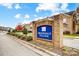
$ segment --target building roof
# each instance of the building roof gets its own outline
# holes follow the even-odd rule
[[[76,11],[71,11],[64,14],[66,14],[71,15]]]

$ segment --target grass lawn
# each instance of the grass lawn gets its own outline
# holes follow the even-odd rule
[[[15,32],[15,34],[22,35],[24,34],[21,32]]]
[[[64,34],[64,37],[75,38],[79,38],[79,34]]]
[[[32,36],[32,33],[28,33],[27,36]]]
[[[26,35],[22,33],[24,32],[15,32],[15,34],[20,35]],[[28,33],[27,36],[32,36],[32,33]]]

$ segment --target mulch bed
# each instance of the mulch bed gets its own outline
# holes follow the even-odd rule
[[[77,49],[69,47],[64,46],[62,49],[58,49],[54,47],[51,45],[49,45],[45,44],[32,41],[27,41],[30,43],[40,47],[50,51],[58,54],[64,56],[79,56],[79,49]]]

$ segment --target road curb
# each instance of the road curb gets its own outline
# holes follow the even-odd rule
[[[49,51],[40,47],[37,46],[27,42],[24,42],[31,46],[44,52],[49,54],[53,56],[61,56],[57,54]]]

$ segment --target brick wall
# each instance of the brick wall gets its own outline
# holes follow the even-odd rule
[[[73,27],[74,23],[73,25],[73,18],[71,14],[71,16],[67,16],[65,15],[64,14],[63,19],[66,19],[66,23],[63,24],[64,26],[64,30],[63,28],[64,32],[70,32],[71,35],[73,32]],[[66,24],[66,27],[65,25]]]
[[[54,20],[52,19],[53,20],[48,20],[48,18],[38,21],[33,22],[33,40],[37,42],[44,43],[44,44],[53,45],[54,47],[61,48],[63,47],[63,21],[62,16],[64,15],[61,14],[59,15],[54,16]],[[52,33],[53,34],[52,37],[53,37],[52,40],[53,41],[48,41],[44,40],[41,38],[37,38],[37,27],[42,25],[48,25],[52,26],[52,30],[53,28]]]

